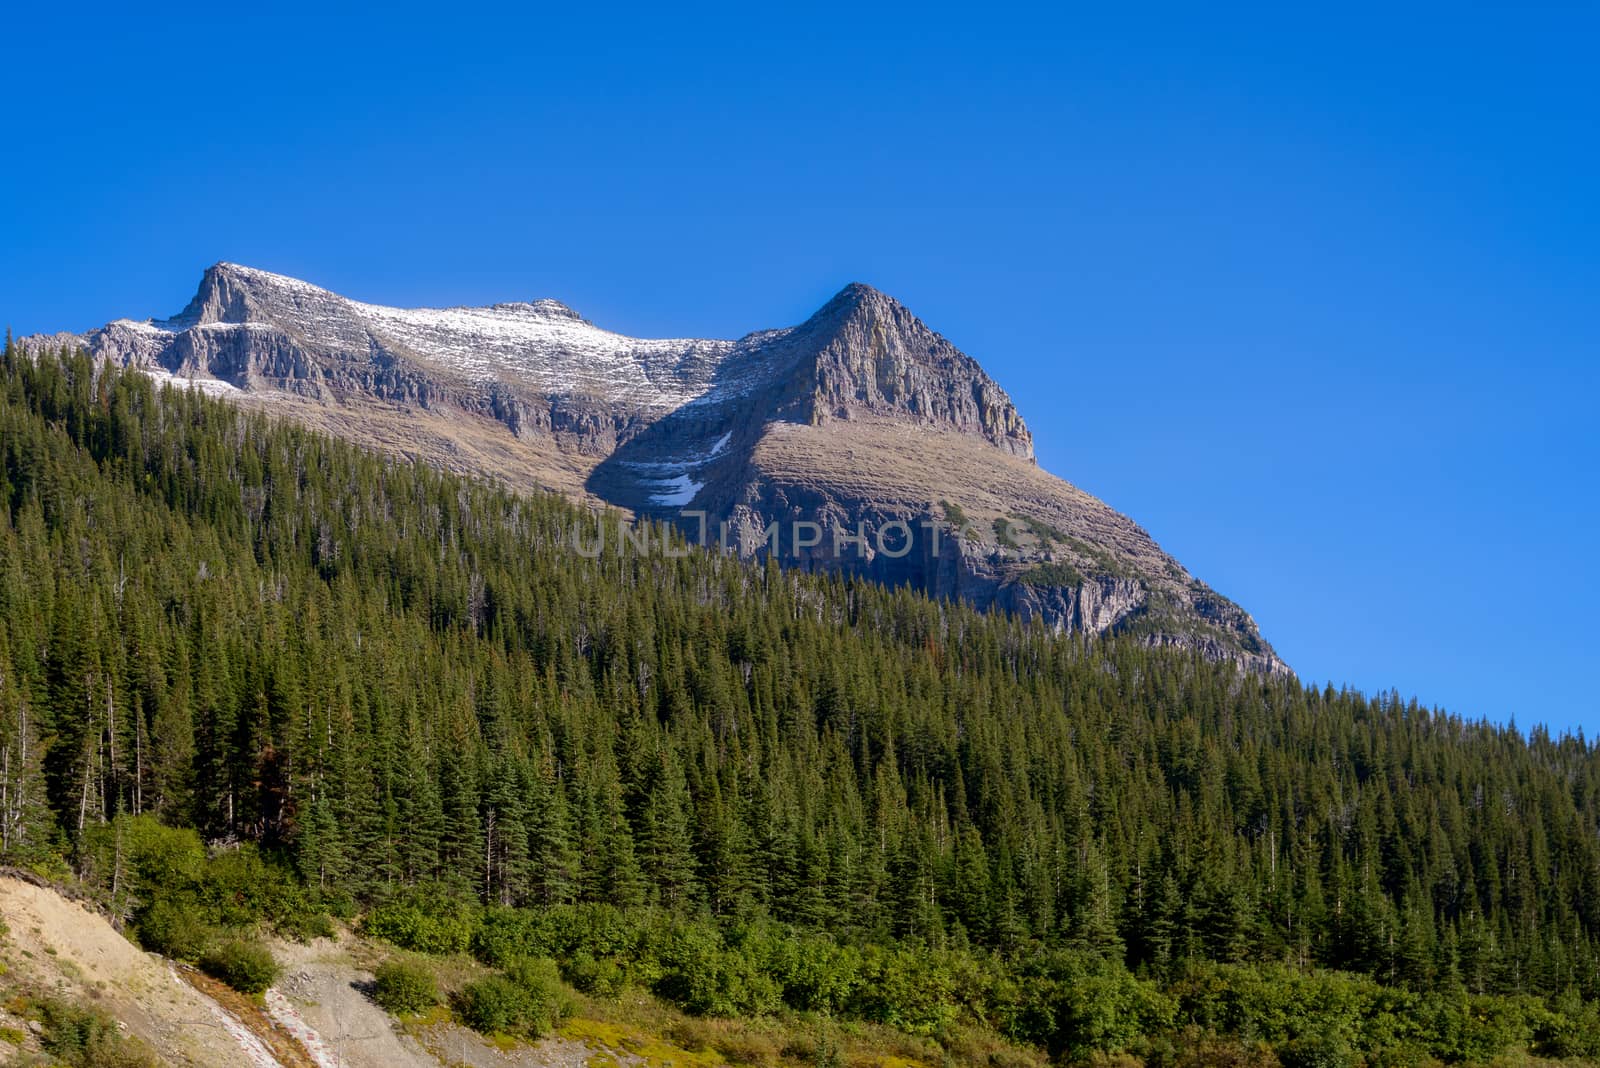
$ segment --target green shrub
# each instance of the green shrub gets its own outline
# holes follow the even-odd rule
[[[580,991],[596,998],[615,999],[619,997],[625,987],[625,975],[620,965],[612,958],[597,958],[585,951],[577,954],[567,963],[563,970],[565,980]]]
[[[119,863],[129,872],[125,885],[134,899],[147,903],[137,919],[141,944],[170,956],[193,960],[203,952],[214,928],[247,928],[266,922],[285,935],[302,940],[333,933],[330,921],[291,869],[247,843],[208,856],[199,835],[193,830],[165,826],[152,816],[119,818],[86,834],[84,867],[104,882]]]
[[[1025,515],[1021,517],[1022,521],[1042,545],[1054,541],[1067,542],[1068,536],[1058,528],[1034,517]]]
[[[715,1016],[761,1015],[775,1011],[781,1004],[780,991],[772,976],[762,971],[757,962],[741,951],[728,949],[717,927],[697,921],[675,921],[660,934],[656,949],[661,974],[653,984],[654,993],[692,1014]]]
[[[36,1006],[43,1029],[41,1044],[46,1052],[72,1068],[156,1068],[161,1063],[141,1043],[123,1037],[113,1019],[87,1008],[51,998],[42,1001]]]
[[[949,954],[870,945],[863,957],[861,983],[849,1007],[852,1014],[917,1035],[933,1035],[947,1029],[955,1022],[958,1010],[955,1002]]]
[[[1549,1010],[1536,1029],[1535,1050],[1543,1056],[1570,1059],[1594,1060],[1600,1057],[1600,1002],[1586,1002],[1574,991],[1569,989],[1551,1000]]]
[[[293,913],[275,925],[279,933],[298,942],[304,943],[318,938],[331,939],[337,934],[332,918],[326,912],[308,910]]]
[[[454,1008],[460,1018],[471,1028],[485,1034],[499,1033],[532,1036],[537,1034],[535,1005],[529,993],[518,984],[503,976],[494,975],[467,984],[454,997]]]
[[[477,906],[458,898],[449,888],[437,885],[411,887],[369,912],[362,922],[361,929],[364,934],[383,939],[400,948],[418,952],[440,955],[465,952],[472,943],[479,919]]]
[[[470,943],[471,926],[452,917],[430,916],[418,909],[405,905],[388,905],[373,909],[362,922],[362,933],[385,940],[400,948],[423,953],[445,955],[464,951]]]
[[[206,862],[205,848],[198,833],[192,829],[166,826],[153,816],[143,815],[131,818],[123,817],[126,836],[125,845],[138,882],[138,891],[142,894],[158,891],[168,894],[190,890],[201,878]]]
[[[770,1066],[777,1062],[778,1048],[773,1040],[763,1035],[746,1032],[740,1032],[719,1037],[713,1045],[732,1065]]]
[[[1190,1026],[1177,1033],[1172,1043],[1164,1043],[1162,1063],[1171,1064],[1175,1068],[1281,1068],[1281,1063],[1269,1045],[1259,1042],[1248,1042],[1236,1037],[1219,1036],[1203,1029]]]
[[[156,900],[138,919],[136,930],[139,943],[145,948],[175,959],[196,961],[206,953],[214,937],[213,929],[205,921],[194,906],[166,900]]]
[[[51,998],[39,1001],[37,1009],[42,1028],[41,1043],[47,1052],[64,1059],[72,1059],[105,1037],[117,1034],[115,1023],[108,1018],[76,1005]]]
[[[1036,565],[1024,571],[1018,576],[1016,581],[1024,585],[1054,587],[1074,587],[1082,585],[1084,579],[1082,574],[1072,565],[1062,562],[1044,562]]]
[[[1173,1008],[1169,1000],[1151,985],[1132,976],[1118,963],[1079,977],[1074,977],[1062,983],[1056,1007],[1057,1030],[1054,1041],[1078,1059],[1095,1053],[1116,1053],[1128,1049],[1144,1035],[1170,1027]],[[1306,1068],[1328,1068],[1309,1064]]]
[[[664,1028],[663,1035],[669,1041],[684,1050],[694,1053],[714,1051],[713,1041],[719,1036],[719,1031],[704,1021],[693,1017],[687,1017],[673,1021]]]
[[[739,951],[757,962],[760,968],[776,982],[784,1002],[792,1008],[834,1014],[845,1006],[860,983],[861,953],[856,947],[841,946],[831,937],[814,934],[800,934],[769,924],[751,924],[733,933]]]
[[[1284,1044],[1276,1051],[1285,1068],[1351,1068],[1355,1063],[1355,1057],[1348,1044],[1336,1035],[1317,1034],[1298,1038]]]
[[[244,994],[259,994],[269,988],[278,977],[280,969],[270,952],[258,943],[237,939],[225,943],[206,953],[201,960],[201,966],[209,974]]]
[[[546,922],[551,912],[502,907],[485,910],[471,938],[471,951],[478,960],[495,968],[503,968],[514,961],[527,956],[542,956],[555,952],[550,939],[550,924]]]
[[[529,996],[532,1021],[537,1034],[556,1028],[574,1009],[572,999],[561,981],[556,962],[545,958],[526,958],[512,963],[506,970],[506,977],[525,991]]]
[[[324,888],[318,895],[318,903],[327,917],[345,921],[353,921],[359,913],[358,903],[350,891],[343,888]]]
[[[434,975],[427,967],[414,962],[392,959],[385,962],[377,968],[374,997],[378,1004],[391,1014],[422,1013],[437,1004],[439,997]]]
[[[314,907],[295,873],[283,864],[264,858],[254,846],[247,843],[219,853],[206,863],[200,891],[201,900],[212,909],[221,925],[231,927],[246,927],[264,921],[289,932],[321,911]]]
[[[1433,1056],[1422,1046],[1415,1042],[1403,1042],[1398,1044],[1377,1050],[1365,1058],[1366,1068],[1443,1068],[1443,1063]]]

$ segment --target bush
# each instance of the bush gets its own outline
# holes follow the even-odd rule
[[[550,913],[507,907],[493,907],[484,912],[471,939],[471,951],[478,960],[494,968],[502,968],[522,957],[551,955],[557,951],[550,943]]]
[[[770,1066],[777,1062],[778,1048],[773,1040],[763,1035],[747,1032],[740,1032],[726,1035],[717,1039],[713,1045],[732,1065]]]
[[[87,1050],[117,1035],[116,1024],[105,1016],[66,1002],[48,998],[37,1005],[42,1031],[41,1043],[46,1051],[65,1060],[79,1059]]]
[[[166,900],[156,900],[139,918],[136,930],[139,943],[145,948],[174,959],[196,961],[205,954],[213,939],[213,930],[194,907]]]
[[[1365,1058],[1366,1068],[1444,1068],[1443,1062],[1434,1057],[1422,1046],[1414,1042],[1408,1042],[1375,1051]]]
[[[1350,1068],[1355,1062],[1354,1054],[1346,1043],[1336,1036],[1319,1034],[1295,1039],[1281,1046],[1277,1052],[1285,1068]]]
[[[669,1024],[663,1031],[664,1037],[677,1046],[692,1053],[710,1051],[714,1050],[714,1043],[721,1033],[703,1020],[691,1017],[678,1019]]]
[[[278,977],[280,969],[270,952],[259,943],[243,940],[232,940],[203,955],[201,966],[207,973],[243,993],[260,994],[270,987]]]
[[[336,936],[337,932],[331,917],[325,912],[307,910],[287,917],[275,925],[280,934],[297,942],[304,943],[320,938],[330,939]]]
[[[264,857],[253,845],[244,844],[219,853],[206,862],[199,897],[215,914],[219,923],[228,927],[246,927],[264,921],[293,936],[299,931],[315,928],[322,912],[314,906],[294,871],[282,864]]]
[[[454,999],[456,1012],[469,1027],[483,1034],[502,1033],[506,1034],[536,1036],[535,1008],[532,997],[519,985],[503,976],[495,975],[469,983],[456,994]]]
[[[1600,1003],[1584,1002],[1575,990],[1567,990],[1552,1000],[1547,1013],[1536,1029],[1535,1051],[1546,1057],[1593,1060],[1600,1057]]]
[[[435,980],[431,971],[421,964],[391,958],[378,967],[376,974],[374,1000],[391,1014],[422,1013],[438,1003],[439,997]]]
[[[1074,587],[1082,585],[1084,577],[1074,566],[1063,562],[1044,562],[1033,566],[1020,574],[1016,581],[1025,585],[1055,587]]]
[[[1225,1038],[1195,1027],[1188,1027],[1176,1036],[1176,1046],[1171,1049],[1171,1058],[1163,1058],[1177,1068],[1281,1068],[1281,1063],[1270,1047],[1263,1043],[1248,1043],[1238,1038]]]
[[[775,1012],[781,1005],[780,992],[775,982],[745,953],[728,949],[718,928],[698,921],[674,921],[659,934],[655,948],[661,971],[652,987],[655,994],[693,1015],[724,1016],[751,1016]]]
[[[949,954],[873,946],[864,954],[860,984],[848,1010],[853,1014],[916,1035],[933,1035],[948,1029],[956,1020],[958,1009],[955,1001]]]
[[[437,885],[423,885],[410,888],[368,913],[360,927],[364,934],[383,939],[400,948],[417,952],[442,955],[464,952],[470,945],[479,920],[476,906],[457,897],[449,888]]]
[[[770,928],[763,931],[747,931],[739,947],[760,962],[761,966],[778,983],[784,1003],[798,1010],[836,1014],[846,1005],[859,985],[862,962],[860,951],[852,947],[840,946],[831,937],[812,935],[800,936]]]
[[[150,815],[123,817],[85,833],[83,864],[88,882],[106,882],[119,863],[129,873],[124,885],[145,907],[137,918],[141,944],[170,956],[192,960],[203,954],[215,928],[249,928],[265,921],[287,936],[301,940],[332,933],[331,923],[291,870],[247,844],[224,850],[209,858],[196,831],[166,826]]]
[[[624,972],[618,963],[610,957],[598,959],[586,952],[580,952],[571,959],[563,970],[564,979],[580,991],[594,997],[615,1000],[620,996],[625,984]]]
[[[123,1037],[113,1020],[95,1011],[54,999],[47,999],[38,1004],[38,1010],[43,1029],[41,1043],[45,1051],[65,1064],[80,1068],[156,1068],[161,1063],[141,1042]]]
[[[537,1034],[556,1028],[574,1010],[572,999],[562,984],[555,962],[544,958],[528,958],[514,962],[506,971],[506,977],[524,990],[529,999],[532,1029]]]

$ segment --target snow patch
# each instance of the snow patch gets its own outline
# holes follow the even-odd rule
[[[652,484],[664,488],[651,494],[650,499],[653,504],[664,506],[682,506],[691,503],[705,483],[692,480],[688,474],[681,474],[672,479],[656,481]]]
[[[157,388],[165,384],[171,384],[180,388],[185,387],[197,390],[209,396],[226,396],[242,394],[243,390],[229,382],[209,377],[187,376],[178,376],[160,367],[136,367],[131,369],[147,375],[156,381]]]
[[[140,321],[123,318],[111,322],[106,326],[124,328],[140,334],[170,335],[175,332],[151,320]]]

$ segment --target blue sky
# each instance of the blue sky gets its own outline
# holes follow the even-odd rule
[[[1595,619],[1600,308],[1600,17],[1595,6],[1254,7],[666,7],[572,11],[383,8],[383,15],[168,7],[160,17],[66,5],[9,12],[0,197],[0,316],[21,333],[180,310],[207,264],[224,258],[296,275],[358,298],[403,305],[559,297],[601,325],[641,335],[729,335],[800,320],[851,279],[890,291],[979,361],[1012,393],[1035,434],[1041,463],[1132,515],[1197,574],[1246,606],[1303,678],[1401,692],[1473,717],[1597,732]]]

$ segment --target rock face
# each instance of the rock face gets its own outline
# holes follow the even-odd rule
[[[813,384],[808,413],[811,423],[878,415],[981,437],[1008,454],[1033,460],[1032,438],[1008,396],[984,373],[977,363],[933,332],[900,303],[868,286],[852,283],[799,329],[795,341],[816,354],[803,362]]]
[[[1154,644],[1187,646],[1265,673],[1287,672],[1247,613],[1188,574],[1132,521],[1035,465],[1032,437],[1007,394],[980,367],[891,297],[861,284],[850,284],[803,324],[730,340],[636,339],[605,331],[553,299],[449,309],[399,309],[357,302],[294,279],[228,263],[207,269],[198,291],[181,314],[165,320],[119,320],[86,334],[23,338],[25,348],[82,345],[99,358],[285,414],[360,443],[528,489],[545,488],[678,524],[695,538],[812,569],[840,569],[1044,621],[1068,632],[1128,631]]]

